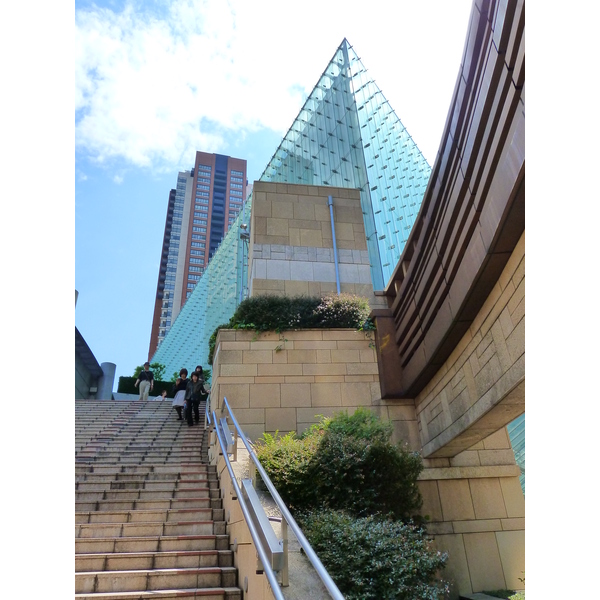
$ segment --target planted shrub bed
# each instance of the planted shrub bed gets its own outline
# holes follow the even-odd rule
[[[374,329],[369,319],[370,309],[367,298],[343,293],[339,295],[319,297],[298,296],[294,297],[265,295],[248,298],[241,302],[229,322],[219,325],[214,331],[209,340],[208,362],[212,365],[217,335],[220,329],[249,329],[259,331],[273,331],[280,332],[291,329],[324,328],[341,328]]]
[[[434,600],[444,597],[448,587],[444,581],[435,578],[447,561],[447,555],[434,550],[417,513],[423,503],[416,483],[422,467],[420,456],[405,449],[399,444],[391,444],[392,427],[390,423],[383,422],[367,409],[359,408],[351,417],[342,412],[331,419],[324,418],[298,438],[293,432],[283,436],[265,434],[255,447],[256,455],[332,577],[347,599],[381,599]]]
[[[413,524],[377,516],[353,517],[343,511],[329,510],[320,510],[307,513],[301,516],[302,527],[313,548],[347,600],[379,600],[384,599],[407,600],[435,600],[443,596],[444,586],[435,584],[435,575],[446,563],[446,556],[432,550],[431,543],[422,528]]]

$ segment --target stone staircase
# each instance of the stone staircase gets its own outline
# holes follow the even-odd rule
[[[237,570],[233,565],[215,468],[208,464],[207,451],[208,441],[202,423],[189,427],[185,421],[179,421],[170,401],[112,401],[76,400],[75,407],[75,553],[75,598],[83,600],[130,600],[178,598],[210,600],[242,600],[242,592],[237,586]]]

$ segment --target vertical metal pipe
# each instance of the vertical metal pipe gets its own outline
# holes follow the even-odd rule
[[[336,278],[337,294],[340,295],[340,281],[338,260],[337,251],[337,245],[336,240],[334,220],[333,211],[333,202],[332,197],[330,194],[328,197],[328,204],[330,211],[333,244],[334,256],[335,272]]]

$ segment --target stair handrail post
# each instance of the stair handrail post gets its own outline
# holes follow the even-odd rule
[[[262,544],[258,533],[252,519],[236,477],[227,453],[227,447],[221,427],[213,410],[214,428],[218,442],[221,447],[223,457],[239,503],[259,558],[262,564],[263,570],[271,587],[275,600],[285,600],[275,573],[272,568]]]
[[[232,411],[225,396],[223,399],[223,411],[226,409],[234,427],[242,440],[264,483],[282,514],[282,519],[286,520],[289,527],[291,528],[304,552],[312,564],[321,580],[334,600],[344,600],[344,597],[322,563],[288,509],[254,452]]]

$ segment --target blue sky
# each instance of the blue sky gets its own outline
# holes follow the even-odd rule
[[[196,149],[247,158],[249,181],[258,178],[342,39],[347,38],[431,164],[435,156],[459,68],[471,6],[470,0],[436,0],[425,3],[403,0],[370,3],[368,12],[363,2],[327,3],[310,0],[301,4],[258,0],[209,0],[197,2],[178,0],[171,2],[75,2],[75,286],[79,293],[75,322],[98,360],[117,363],[117,377],[131,374],[147,355],[168,195],[179,170],[192,168]]]

